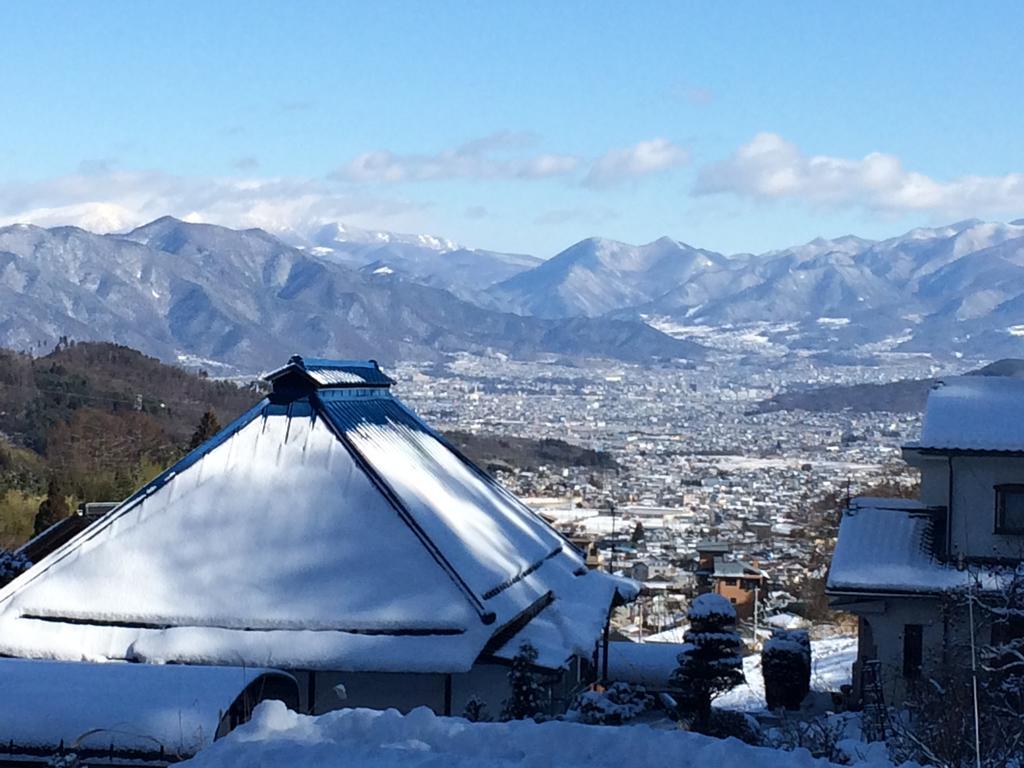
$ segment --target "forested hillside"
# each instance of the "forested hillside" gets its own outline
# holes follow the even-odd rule
[[[38,358],[0,349],[0,546],[10,546],[31,536],[39,505],[46,500],[41,523],[64,517],[81,502],[119,500],[183,454],[202,424],[207,433],[217,425],[206,412],[211,412],[221,424],[234,418],[259,398],[259,392],[227,382],[215,381],[164,364],[127,347],[103,343],[62,343],[49,355]]]
[[[251,406],[262,396],[258,383],[242,386],[171,367],[128,347],[106,343],[61,343],[51,354],[40,358],[0,349],[0,548],[16,546],[86,502],[121,500]],[[447,437],[486,469],[535,468],[541,465],[617,467],[609,455],[557,441],[452,432]]]

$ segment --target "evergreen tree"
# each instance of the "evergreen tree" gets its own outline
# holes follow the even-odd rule
[[[195,449],[217,434],[221,430],[221,426],[213,410],[209,409],[204,414],[191,438],[188,448],[189,452]]]
[[[51,475],[48,484],[46,497],[40,504],[34,522],[34,535],[38,535],[57,522],[69,516],[70,512],[63,483],[55,475]]]
[[[474,694],[467,701],[463,711],[463,717],[470,722],[487,722],[491,720],[486,703],[478,696]]]
[[[539,681],[534,667],[538,654],[535,648],[528,643],[523,643],[513,660],[508,676],[511,692],[511,696],[503,702],[502,720],[519,720],[536,717],[543,712],[546,691]]]
[[[743,682],[742,659],[743,642],[735,630],[736,618],[735,610],[728,600],[717,594],[704,594],[695,599],[688,612],[690,627],[684,635],[684,646],[677,659],[679,665],[672,674],[670,684],[679,691],[680,707],[694,714],[696,730],[705,729],[709,723],[713,699]]]

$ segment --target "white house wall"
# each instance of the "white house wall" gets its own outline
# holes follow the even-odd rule
[[[1024,558],[1024,535],[995,534],[995,485],[1011,483],[1024,483],[1024,460],[1018,458],[959,456],[953,458],[953,506],[951,538],[953,556],[962,554],[966,557],[992,558]]]
[[[904,701],[913,683],[905,678],[903,672],[903,661],[905,626],[912,624],[922,625],[923,675],[933,672],[943,663],[945,626],[940,614],[938,600],[918,597],[910,598],[886,597],[884,613],[862,612],[861,617],[870,624],[870,632],[874,645],[875,657],[880,663],[883,680],[883,693],[887,703]],[[870,653],[870,649],[860,648],[865,657]]]

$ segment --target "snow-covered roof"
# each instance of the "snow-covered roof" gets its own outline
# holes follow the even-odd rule
[[[947,379],[935,386],[929,394],[919,443],[911,447],[939,450],[1024,451],[1024,379],[989,376],[964,376]]]
[[[11,750],[42,748],[54,750],[61,744],[72,752],[87,749],[159,753],[161,749],[169,756],[191,756],[215,740],[224,714],[254,680],[259,685],[270,678],[281,678],[297,697],[297,687],[293,678],[280,672],[258,668],[166,666],[119,663],[100,664],[12,659],[0,659],[0,676],[5,694],[0,698],[0,722],[4,723],[0,754]]]
[[[375,360],[330,360],[318,358],[305,358],[295,354],[286,365],[266,375],[267,380],[273,382],[291,373],[297,373],[309,379],[317,385],[334,387],[347,386],[372,387],[389,387],[395,382],[383,372]]]
[[[17,656],[267,666],[301,669],[397,671],[465,671],[486,648],[497,648],[522,629],[522,617],[551,603],[541,614],[559,619],[561,644],[545,657],[562,663],[574,653],[591,653],[615,594],[633,596],[623,582],[586,569],[583,556],[555,530],[451,447],[383,387],[362,387],[319,385],[286,403],[278,390],[170,470],[0,591],[0,653]]]
[[[843,514],[828,576],[827,590],[841,592],[937,592],[965,583],[963,573],[938,561],[934,553],[935,519],[931,511],[916,500],[860,497],[852,500]]]
[[[745,578],[752,579],[760,577],[767,578],[767,573],[763,570],[749,562],[740,560],[729,560],[719,557],[715,557],[714,562],[714,567],[713,578]]]

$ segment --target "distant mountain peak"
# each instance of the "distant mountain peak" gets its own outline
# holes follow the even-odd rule
[[[394,244],[411,245],[441,252],[464,249],[460,244],[448,239],[426,234],[407,234],[363,229],[339,222],[333,222],[319,226],[309,234],[310,241],[317,246],[328,247],[342,243],[373,244],[383,245]]]

